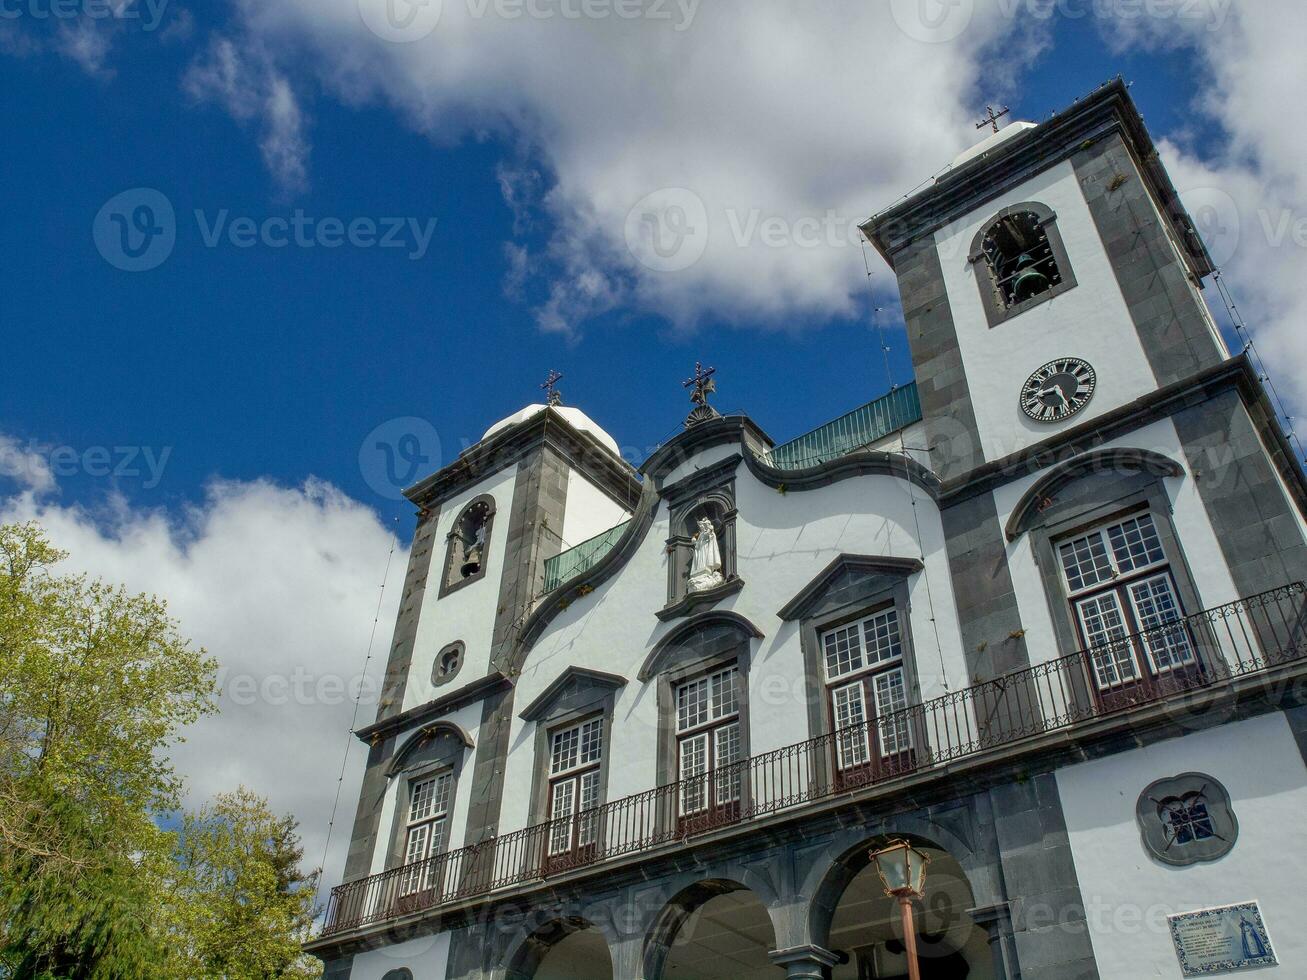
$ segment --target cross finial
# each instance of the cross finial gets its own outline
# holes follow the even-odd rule
[[[986,109],[987,113],[986,117],[976,124],[976,129],[983,129],[986,125],[990,125],[996,134],[1000,131],[998,120],[1006,116],[1010,113],[1010,108],[1005,106],[996,112],[992,106],[987,105]]]
[[[545,382],[538,386],[547,393],[547,405],[551,407],[556,407],[562,404],[562,399],[561,394],[556,388],[557,382],[563,379],[564,375],[556,370],[551,369]]]
[[[715,383],[712,379],[716,371],[715,367],[704,368],[701,362],[696,362],[694,375],[682,383],[684,388],[692,388],[691,401],[696,406],[684,422],[688,426],[720,417],[718,413],[709,405],[708,396],[715,391]]]

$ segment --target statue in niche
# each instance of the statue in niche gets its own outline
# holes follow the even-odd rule
[[[710,520],[702,516],[698,522],[699,531],[694,537],[694,553],[689,575],[688,588],[690,592],[700,592],[724,584],[720,550],[715,530]]]

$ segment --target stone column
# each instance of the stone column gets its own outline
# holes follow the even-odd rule
[[[770,952],[769,957],[773,963],[785,969],[787,980],[824,980],[828,975],[827,971],[839,961],[839,956],[821,947],[813,945],[804,945]]]

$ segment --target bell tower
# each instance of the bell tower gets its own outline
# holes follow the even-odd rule
[[[1201,295],[1203,281],[1213,270],[1211,260],[1165,171],[1125,84],[1118,79],[1040,125],[1017,121],[1000,130],[995,115],[981,124],[997,130],[953,161],[932,185],[867,221],[861,228],[896,273],[935,470],[946,482],[1038,445],[1063,431],[1111,413],[1160,388],[1188,379],[1230,357]]]

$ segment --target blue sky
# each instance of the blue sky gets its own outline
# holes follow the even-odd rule
[[[1014,117],[1039,121],[1118,73],[1126,76],[1189,206],[1224,265],[1280,386],[1296,404],[1306,395],[1307,191],[1300,162],[1307,153],[1306,7],[1280,0],[1235,8],[1225,0],[712,0],[678,24],[510,17],[518,0],[448,0],[430,33],[397,40],[370,29],[387,0],[111,0],[119,13],[161,11],[156,23],[90,16],[101,0],[63,0],[72,16],[50,17],[51,0],[0,0],[0,332],[0,520],[39,519],[71,554],[70,565],[168,598],[184,629],[221,662],[221,710],[173,753],[196,802],[245,782],[300,818],[309,856],[320,853],[353,709],[352,683],[366,688],[358,719],[372,718],[379,658],[388,645],[411,516],[370,446],[416,434],[429,467],[448,462],[495,421],[534,400],[549,368],[565,371],[564,397],[608,429],[635,462],[676,431],[689,406],[681,384],[698,360],[718,367],[718,408],[746,411],[778,441],[793,437],[884,392],[889,384],[872,313],[881,306],[895,382],[911,378],[893,278],[873,252],[871,284],[846,231],[930,176],[979,137],[973,125],[988,104],[1011,104]],[[682,201],[703,207],[701,252],[676,269],[662,266],[630,239],[630,217]],[[112,236],[145,199],[172,210],[174,239],[137,271]],[[295,215],[329,237],[359,219],[378,231],[337,247],[260,244],[259,227],[281,240]],[[805,242],[796,229],[829,213],[838,234]],[[774,218],[787,230],[775,244],[738,230]],[[355,751],[342,793],[347,822],[360,771]],[[398,249],[379,247],[388,218],[401,218]],[[327,859],[327,882],[339,879],[344,834]],[[547,14],[572,0],[531,0]],[[363,668],[375,617],[375,657]],[[377,595],[391,550],[390,587]]]
[[[863,283],[849,283],[863,297],[851,316],[798,311],[781,322],[709,315],[684,330],[653,310],[617,307],[581,323],[573,337],[542,332],[533,320],[532,297],[506,298],[504,241],[544,242],[549,233],[546,218],[518,237],[495,167],[519,152],[502,137],[458,133],[440,146],[379,105],[355,107],[312,94],[312,184],[289,194],[267,173],[251,128],[187,96],[179,81],[207,35],[230,27],[231,12],[220,4],[186,7],[195,20],[187,36],[168,41],[129,29],[114,47],[110,76],[89,75],[76,61],[52,51],[0,58],[4,92],[0,129],[6,134],[0,201],[5,261],[0,306],[7,347],[0,399],[0,429],[20,439],[73,448],[136,446],[170,454],[156,486],[143,456],[115,488],[149,506],[174,506],[196,497],[211,477],[299,482],[314,474],[393,516],[408,508],[376,495],[359,469],[358,446],[375,425],[412,415],[434,423],[446,461],[494,420],[539,397],[536,387],[550,367],[563,370],[566,401],[588,411],[637,459],[675,430],[687,407],[680,384],[698,358],[719,368],[719,406],[747,411],[777,440],[787,439],[882,392],[887,382]],[[987,102],[1010,103],[1017,118],[1041,119],[1119,71],[1133,81],[1135,95],[1159,136],[1194,125],[1185,79],[1194,57],[1137,52],[1110,54],[1096,30],[1059,24],[1052,46],[1011,84],[963,93],[959,99],[979,115]],[[290,216],[436,219],[429,252],[414,260],[409,249],[206,247],[196,209],[207,219]],[[90,232],[97,212],[115,193],[140,186],[161,190],[179,215],[177,245],[163,265],[142,274],[119,271],[98,254]],[[884,305],[895,381],[911,377],[890,276],[879,257],[870,252],[877,305]],[[106,491],[105,479],[69,469],[65,495],[93,497]],[[916,164],[922,179],[945,161],[924,155]],[[869,89],[881,112],[894,114],[894,100]],[[867,215],[886,201],[866,200]]]

